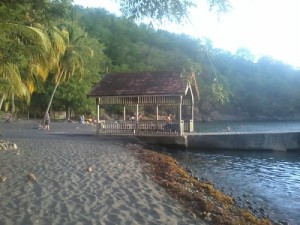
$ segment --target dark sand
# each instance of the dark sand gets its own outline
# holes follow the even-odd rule
[[[37,121],[23,121],[8,123],[0,121],[0,139],[12,141],[18,145],[18,151],[10,151],[0,152],[0,175],[8,177],[6,181],[0,184],[0,225],[39,224],[51,225],[76,224],[82,224],[86,225],[93,224],[173,224],[206,224],[201,220],[197,218],[171,197],[142,170],[141,162],[134,157],[132,151],[128,150],[128,145],[137,142],[132,138],[102,137],[95,135],[96,127],[74,123],[52,122],[49,131],[38,129]],[[32,182],[27,180],[28,173],[32,173],[37,177],[37,181]],[[89,167],[93,168],[93,172],[88,172]]]

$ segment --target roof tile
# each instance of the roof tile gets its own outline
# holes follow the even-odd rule
[[[129,96],[152,95],[184,95],[186,86],[178,73],[170,72],[146,72],[142,73],[123,73],[109,74],[104,77],[92,90],[89,95],[90,97],[113,96]]]

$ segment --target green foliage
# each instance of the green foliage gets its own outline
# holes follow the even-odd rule
[[[71,14],[72,0],[33,0],[29,1],[21,0],[23,1],[9,0],[0,0],[0,14],[1,16],[0,21],[5,22],[16,23],[26,25],[32,25],[36,23],[39,23],[51,25],[52,22],[60,19],[64,19],[64,20],[69,18]]]
[[[104,10],[98,9],[87,9],[77,8],[76,11],[81,25],[85,27],[87,32],[102,42],[106,46],[105,53],[110,59],[107,65],[108,72],[148,71],[163,71],[170,70],[181,71],[192,58],[194,62],[198,58],[200,54],[199,52],[200,46],[199,42],[185,35],[177,35],[161,30],[157,31],[147,26],[142,25],[138,26],[124,19],[115,17]]]
[[[179,23],[183,21],[188,18],[189,9],[196,6],[197,1],[191,0],[167,0],[163,1],[159,0],[142,0],[144,1],[136,0],[117,0],[120,2],[121,10],[124,16],[132,20],[136,21],[140,21],[145,18],[149,18],[153,20],[161,22],[166,20]],[[216,8],[217,12],[222,12],[226,11],[230,8],[228,0],[207,0],[210,6],[211,10]]]
[[[253,63],[253,56],[248,49],[239,49],[235,55],[220,49],[213,49],[209,40],[200,41],[184,35],[179,35],[160,30],[156,31],[149,27],[144,25],[137,26],[121,18],[116,17],[101,9],[84,9],[77,8],[80,23],[92,35],[105,44],[105,52],[110,59],[107,65],[108,72],[132,71],[157,71],[162,70],[166,71],[173,70],[180,71],[184,74],[194,72],[197,85],[200,93],[199,110],[201,114],[209,114],[216,110],[222,113],[238,114],[242,113],[254,118],[260,115],[279,117],[292,113],[296,113],[299,108],[298,98],[299,92],[295,84],[299,83],[297,76],[291,75],[296,73],[292,68],[270,58],[261,58],[258,63]]]
[[[216,101],[222,104],[228,103],[230,99],[229,100],[230,95],[228,90],[225,89],[223,84],[222,83],[214,82],[213,82],[211,86],[213,97],[214,95],[214,99],[216,99]]]
[[[297,114],[300,106],[299,101],[300,92],[298,87],[300,80],[299,71],[294,70],[292,67],[269,57],[261,57],[256,63],[250,60],[248,51],[242,51],[245,53],[242,58],[227,52],[215,50],[218,54],[214,54],[214,60],[218,71],[222,71],[222,75],[230,91],[229,99],[231,99],[229,106],[218,106],[213,109],[225,112],[226,111],[237,115],[242,113],[253,119],[263,117],[271,119],[283,118],[287,118],[293,114]]]
[[[41,84],[46,79],[50,73],[49,79],[54,77],[58,83],[69,80],[74,73],[79,76],[82,75],[85,69],[81,66],[85,63],[91,65],[87,71],[99,79],[98,74],[102,63],[98,60],[104,60],[103,48],[96,39],[91,39],[78,27],[66,20],[70,14],[72,0],[47,0],[37,1],[0,1],[0,12],[4,12],[1,18],[0,49],[0,95],[2,99],[12,98],[12,104],[14,108],[15,97],[21,98],[26,95],[28,101],[30,97],[33,92],[35,103],[41,103],[38,99],[40,94],[34,94],[34,91],[40,92],[44,91],[49,93],[49,88],[51,83]],[[95,79],[89,79],[90,82],[88,88],[90,89]],[[99,57],[94,60],[89,60],[93,54]],[[3,84],[10,80],[10,88]],[[17,101],[20,107],[22,107],[22,101]],[[38,108],[45,107],[42,103]],[[85,90],[85,95],[87,94],[89,90]],[[16,74],[9,71],[17,71]],[[53,76],[57,72],[59,76]],[[52,97],[48,93],[45,96]],[[61,24],[55,27],[54,24]],[[12,82],[15,80],[20,83]],[[43,85],[49,85],[44,88]],[[15,77],[19,79],[11,79]],[[1,106],[3,102],[1,99]],[[8,69],[15,68],[14,70]],[[13,76],[15,74],[19,75]]]
[[[220,13],[221,12],[226,12],[230,10],[231,9],[230,2],[227,0],[208,0],[210,6],[210,10],[216,9],[216,11]]]
[[[195,100],[201,115],[209,115],[215,111],[237,115],[242,114],[254,119],[262,117],[273,118],[287,118],[292,114],[298,113],[300,109],[300,72],[295,70],[290,66],[269,57],[262,57],[257,62],[253,61],[253,56],[248,49],[240,49],[234,54],[218,49],[213,49],[210,40],[197,40],[185,35],[179,35],[160,30],[155,30],[148,26],[142,24],[138,25],[126,19],[117,17],[102,9],[95,9],[70,6],[72,1],[44,0],[34,0],[29,2],[25,1],[0,1],[0,93],[1,105],[14,107],[16,102],[16,111],[25,112],[29,92],[32,96],[30,110],[37,116],[42,116],[41,113],[45,108],[57,81],[61,82],[54,99],[52,109],[71,111],[74,115],[95,113],[94,100],[86,97],[93,85],[97,83],[105,73],[139,71],[174,71],[181,72],[192,85],[194,93],[199,92],[200,100]],[[184,18],[185,10],[192,6],[193,0],[167,1],[159,1],[155,0],[143,1],[138,6],[137,1],[126,1],[120,0],[127,16],[135,20],[139,20],[146,16],[162,21],[166,19],[180,21]],[[218,11],[225,11],[228,7],[228,0],[208,0],[209,4]],[[168,10],[164,12],[160,9],[168,6]],[[116,113],[121,108],[112,108]],[[159,9],[151,12],[155,7]]]
[[[76,77],[72,77],[67,82],[63,82],[57,90],[56,96],[53,102],[53,108],[61,110],[69,110],[73,111],[76,115],[83,114],[87,115],[95,112],[95,103],[94,99],[87,98],[87,96],[90,91],[95,83],[99,81],[103,72],[105,63],[107,60],[106,56],[103,53],[103,45],[99,44],[96,39],[89,37],[82,39],[84,46],[90,46],[93,50],[94,54],[93,58],[88,57],[88,52],[83,52],[82,57],[84,65],[84,76],[79,81]]]

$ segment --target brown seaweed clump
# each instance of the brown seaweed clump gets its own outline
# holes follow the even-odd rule
[[[185,207],[194,213],[197,217],[201,218],[210,224],[227,225],[272,225],[271,220],[257,218],[253,213],[246,209],[242,209],[236,204],[235,199],[214,188],[214,185],[208,182],[200,181],[192,176],[183,168],[179,165],[176,160],[168,156],[158,152],[146,149],[139,145],[131,145],[130,147],[134,152],[137,158],[145,163],[144,169],[152,175],[155,182],[162,186],[170,195],[172,197],[176,199]]]

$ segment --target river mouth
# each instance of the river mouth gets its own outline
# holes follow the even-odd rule
[[[199,150],[173,151],[168,151],[177,161],[190,169],[195,176],[205,180],[207,179],[213,182],[217,188],[228,194],[233,196],[242,207],[247,208],[259,216],[266,214],[274,221],[285,221],[292,225],[299,225],[300,197],[300,153],[296,152],[289,153],[285,152],[255,151],[223,150],[211,150],[207,151]]]

